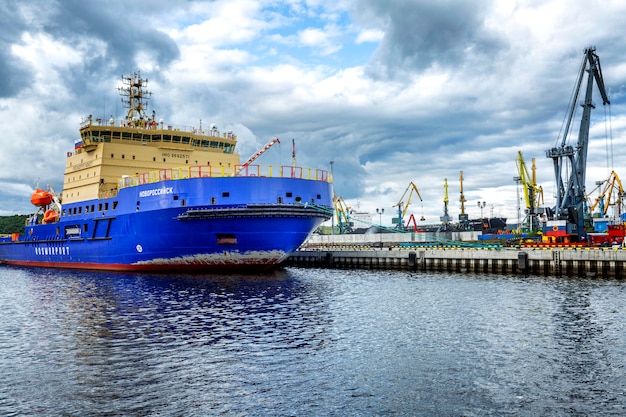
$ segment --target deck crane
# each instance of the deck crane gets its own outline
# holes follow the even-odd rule
[[[246,161],[242,164],[241,163],[241,168],[245,168],[269,149],[276,143],[280,143],[280,140],[276,137],[275,137],[269,141],[266,145],[254,154]],[[295,147],[294,149],[294,161],[295,159]]]
[[[401,230],[405,230],[410,222],[410,218],[407,222],[407,226],[404,226],[404,218],[405,216],[411,201],[411,199],[414,193],[418,196],[421,202],[423,202],[423,200],[416,185],[412,182],[410,182],[403,194],[398,203],[392,207],[397,207],[397,217],[392,219],[392,223],[396,224],[395,228]],[[408,198],[405,204],[404,199],[408,192]],[[425,219],[422,214],[421,220],[424,221]],[[413,223],[415,223],[414,218],[413,219]]]
[[[460,226],[462,230],[469,230],[470,228],[469,221],[469,217],[467,213],[465,213],[465,203],[467,201],[464,195],[463,186],[463,172],[461,169],[459,178],[460,182],[460,198],[459,200],[461,204],[461,212],[458,217]]]
[[[539,219],[538,218],[541,213],[540,207],[544,204],[543,188],[537,184],[535,159],[532,157],[531,174],[529,174],[522,152],[518,150],[518,155],[516,161],[517,168],[519,176],[519,183],[523,186],[526,212],[528,221],[527,222],[530,231],[537,230],[539,223]]]
[[[596,107],[592,101],[592,95],[594,79],[602,98],[603,105],[611,105],[605,87],[599,58],[595,51],[595,47],[590,47],[584,50],[584,57],[568,113],[560,144],[546,151],[546,157],[553,159],[556,183],[556,203],[547,225],[553,224],[553,228],[560,228],[558,221],[565,221],[566,234],[578,240],[584,239],[586,234],[584,226],[585,219],[584,208],[586,196],[585,189],[585,181],[591,110]],[[576,146],[566,145],[567,140],[585,73],[587,73],[587,81],[581,122]],[[563,172],[570,172],[569,178],[564,183]]]
[[[622,214],[622,205],[624,196],[624,192],[621,181],[617,174],[613,170],[607,180],[597,182],[595,187],[587,197],[589,202],[589,211],[590,217],[597,208],[598,210],[598,214],[603,217],[606,217],[610,206],[617,208],[617,214],[618,216]],[[599,194],[592,203],[591,196],[598,189]]]
[[[352,232],[352,228],[354,224],[351,219],[350,215],[352,210],[345,202],[341,196],[334,195],[333,201],[338,225],[340,234],[344,234]]]

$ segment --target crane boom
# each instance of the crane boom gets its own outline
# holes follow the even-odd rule
[[[594,80],[599,90],[605,106],[610,103],[605,87],[599,58],[593,46],[584,50],[584,57],[570,105],[567,120],[560,145],[546,151],[546,156],[553,159],[556,183],[556,202],[553,220],[566,220],[571,226],[571,233],[576,234],[579,238],[585,235],[584,227],[585,181],[591,110],[595,107],[592,100],[592,95]],[[584,102],[582,103],[583,111],[579,131],[577,146],[565,145],[568,136],[572,120],[577,104],[583,78],[586,72],[588,74]],[[563,171],[570,172],[569,178],[564,182]]]
[[[275,137],[269,141],[266,145],[254,154],[245,162],[241,165],[241,167],[245,167],[249,165],[260,156],[269,149],[276,143],[280,143],[280,140],[276,137]],[[295,159],[295,154],[294,157]]]
[[[467,213],[465,213],[465,203],[467,201],[464,195],[463,182],[463,172],[461,169],[459,178],[460,182],[460,194],[461,212],[458,216],[460,226],[462,230],[469,230],[469,217]]]
[[[345,202],[342,197],[335,194],[333,200],[334,206],[340,234],[350,233],[352,230],[353,223],[350,215],[352,211],[351,207],[347,206]]]
[[[442,221],[442,226],[444,230],[447,230],[448,226],[449,223],[451,219],[449,215],[448,208],[449,197],[448,192],[448,185],[447,178],[444,178],[444,200],[443,198],[444,206],[444,213],[440,218],[441,223]]]
[[[404,222],[403,220],[410,204],[411,198],[414,192],[419,197],[420,201],[424,201],[423,200],[420,193],[416,185],[411,181],[405,190],[399,202],[391,207],[398,207],[398,216],[392,220],[396,224],[396,228],[400,229],[404,227]],[[405,204],[404,199],[409,192],[407,202]]]
[[[461,169],[459,178],[460,180],[460,195],[461,211],[461,215],[465,215],[465,202],[467,201],[465,198],[463,188],[463,172]]]
[[[534,157],[532,160],[532,166],[531,170],[532,174],[530,174],[527,168],[521,151],[518,151],[518,155],[516,162],[521,185],[523,186],[524,192],[525,207],[529,210],[530,213],[534,214],[534,210],[543,204],[543,191],[542,187],[537,185],[536,178],[536,167]]]
[[[621,207],[622,199],[624,196],[624,192],[621,181],[616,172],[612,171],[608,179],[597,183],[597,187],[587,196],[590,201],[591,199],[591,195],[595,190],[599,190],[601,186],[602,188],[599,195],[589,206],[589,214],[593,214],[597,207],[599,212],[603,216],[607,216],[608,208],[612,205],[617,207],[618,211],[617,215],[621,214]]]

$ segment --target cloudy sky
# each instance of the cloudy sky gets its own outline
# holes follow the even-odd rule
[[[198,125],[199,120],[238,133],[240,157],[244,160],[275,136],[283,140],[257,162],[291,164],[291,139],[295,139],[297,165],[329,169],[332,160],[336,191],[351,207],[374,213],[384,207],[383,223],[390,224],[397,203],[411,181],[417,185],[424,202],[414,197],[408,211],[435,224],[443,213],[444,178],[449,184],[449,213],[455,220],[460,212],[459,173],[463,170],[466,211],[472,218],[481,216],[477,201],[486,201],[485,215],[507,216],[513,224],[517,219],[516,154],[521,149],[530,169],[531,158],[536,159],[538,181],[545,189],[546,205],[554,205],[554,168],[544,152],[560,141],[559,133],[587,46],[596,47],[612,106],[606,110],[596,89],[587,168],[587,190],[593,190],[596,181],[607,179],[612,168],[626,179],[626,38],[624,34],[626,2],[547,0],[265,0],[165,1],[6,0],[0,3],[0,169],[1,215],[30,213],[29,195],[37,183],[61,189],[66,152],[72,150],[81,119],[87,115],[121,117],[124,113],[116,88],[122,75],[140,70],[154,96],[148,109],[172,124]],[[577,114],[570,143],[575,144],[581,112]]]

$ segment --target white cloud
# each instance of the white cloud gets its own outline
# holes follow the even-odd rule
[[[384,32],[380,30],[373,30],[364,30],[358,33],[356,40],[356,43],[359,44],[369,42],[377,42],[381,40],[384,36]]]
[[[298,39],[300,44],[318,51],[320,55],[329,55],[335,53],[341,49],[342,45],[338,39],[338,32],[336,27],[330,25],[323,28],[308,28],[303,30],[298,33]]]

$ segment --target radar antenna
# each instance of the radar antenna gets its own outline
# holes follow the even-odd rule
[[[119,94],[123,96],[122,101],[124,107],[128,109],[127,114],[127,122],[133,126],[138,127],[145,127],[148,121],[148,118],[146,114],[144,102],[150,99],[152,92],[143,90],[148,84],[148,79],[142,79],[139,71],[129,76],[122,76],[122,86],[118,88]]]

